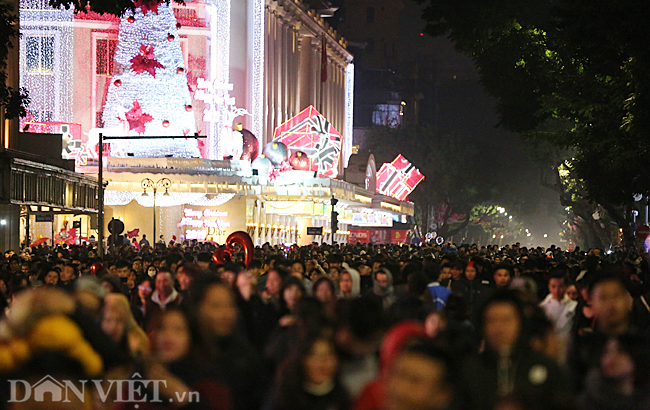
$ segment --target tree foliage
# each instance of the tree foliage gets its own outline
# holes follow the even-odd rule
[[[581,180],[586,198],[611,209],[628,207],[634,193],[650,193],[650,171],[647,166],[650,150],[650,66],[649,32],[645,27],[650,15],[650,1],[597,0],[495,0],[487,3],[468,0],[418,0],[424,7],[425,32],[434,36],[447,35],[455,44],[456,49],[471,56],[476,64],[481,82],[488,94],[496,97],[500,126],[528,137],[551,142],[558,147],[571,149],[574,153],[571,168],[572,177]]]
[[[479,151],[471,138],[458,134],[437,135],[430,126],[408,125],[400,128],[376,127],[369,130],[362,148],[374,153],[378,166],[385,162],[390,162],[400,153],[425,175],[424,181],[414,190],[409,199],[416,203],[423,215],[423,226],[427,227],[429,211],[441,210],[437,230],[438,234],[447,237],[465,228],[470,221],[472,208],[477,205],[494,197],[499,193],[494,176],[479,167]],[[452,215],[462,216],[461,220],[450,222]]]

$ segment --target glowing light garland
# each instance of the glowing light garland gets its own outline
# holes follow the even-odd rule
[[[345,114],[344,137],[344,166],[347,167],[349,159],[352,153],[353,137],[353,114],[354,92],[354,63],[349,62],[345,69]]]
[[[265,18],[265,0],[254,0],[253,9],[253,20],[252,24],[253,36],[253,56],[252,81],[250,81],[252,89],[251,100],[251,113],[252,119],[251,130],[254,135],[257,136],[260,143],[259,151],[261,152],[262,148],[261,143],[263,136],[263,122],[264,70],[264,51],[265,45],[264,40]]]
[[[229,83],[230,26],[230,0],[212,0],[212,6],[208,8],[211,33],[210,42],[210,78],[213,83],[216,80],[225,84]],[[210,124],[210,129],[208,141],[208,159],[223,159],[223,144],[221,140],[224,128],[227,124],[223,121],[215,121]]]
[[[168,207],[182,205],[207,206],[219,206],[231,200],[236,195],[233,193],[221,193],[209,197],[205,194],[201,193],[189,193],[185,192],[181,193],[169,192],[169,196],[165,196],[161,191],[156,194],[156,207]],[[117,191],[107,190],[104,196],[104,204],[108,206],[117,206],[126,205],[135,200],[140,205],[144,207],[153,207],[153,194],[149,193],[148,196],[143,196],[141,191]]]
[[[195,135],[196,129],[194,113],[184,107],[193,105],[189,90],[175,17],[171,6],[163,2],[158,7],[158,14],[150,11],[145,14],[138,8],[134,13],[128,12],[122,16],[114,62],[113,77],[109,87],[103,114],[104,124],[103,135],[137,135],[135,131],[130,131],[125,121],[125,112],[130,110],[137,99],[144,113],[151,115],[154,119],[145,126],[145,135],[168,136]],[[200,156],[197,141],[192,139],[170,139],[154,141],[148,140],[124,141],[112,143],[111,156],[125,156],[130,153],[137,157],[162,157],[166,155],[187,158]],[[148,71],[137,74],[132,70],[132,58],[139,54],[142,45],[148,46],[153,45],[155,58],[164,68],[157,68],[155,79]],[[133,23],[128,21],[129,16],[136,18]]]
[[[50,8],[45,0],[20,0],[20,11],[20,86],[28,89],[31,101],[29,108],[31,113],[35,115],[37,121],[51,121],[71,122],[73,118],[73,40],[72,22],[74,15],[72,10]]]

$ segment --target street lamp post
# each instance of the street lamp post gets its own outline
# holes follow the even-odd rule
[[[158,188],[164,188],[165,192],[162,196],[169,196],[168,190],[171,186],[171,180],[167,178],[162,178],[155,182],[148,178],[146,178],[141,181],[141,185],[144,191],[142,196],[148,196],[147,189],[151,189],[153,192],[153,239],[154,247],[157,240],[156,237],[156,195]]]

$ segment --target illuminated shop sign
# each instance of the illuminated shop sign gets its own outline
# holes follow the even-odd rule
[[[211,209],[197,210],[186,207],[183,211],[183,216],[178,225],[181,229],[185,229],[185,239],[191,240],[196,239],[202,241],[218,235],[223,235],[226,229],[231,227],[231,222],[223,219],[228,217],[228,212]]]

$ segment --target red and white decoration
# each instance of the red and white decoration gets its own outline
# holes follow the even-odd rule
[[[310,106],[297,115],[275,129],[273,141],[285,143],[290,152],[290,156],[299,151],[308,155],[308,165],[303,169],[311,171],[317,171],[319,175],[334,178],[338,175],[338,166],[341,152],[342,136],[313,106]]]
[[[407,199],[406,198],[425,177],[409,161],[400,154],[390,163],[384,163],[377,173],[377,192],[397,199],[402,201]]]

